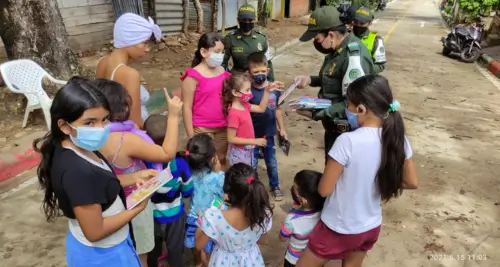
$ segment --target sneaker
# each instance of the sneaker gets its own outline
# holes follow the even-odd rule
[[[282,201],[284,197],[283,198],[283,194],[279,186],[277,187],[275,187],[272,191],[273,195],[273,199],[278,202]]]

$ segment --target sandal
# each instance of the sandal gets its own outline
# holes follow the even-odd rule
[[[166,252],[164,255],[163,253],[160,257],[159,256],[157,260],[158,264],[158,267],[167,267],[168,265],[166,264],[168,255]]]
[[[283,200],[283,194],[279,187],[277,187],[273,189],[273,196],[274,200],[278,202]]]

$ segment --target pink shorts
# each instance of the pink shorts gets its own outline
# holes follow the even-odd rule
[[[329,228],[320,220],[315,227],[310,237],[308,248],[317,256],[324,259],[333,260],[337,260],[344,259],[351,251],[370,251],[377,240],[382,226],[379,226],[366,232],[358,234],[341,234],[334,231]]]

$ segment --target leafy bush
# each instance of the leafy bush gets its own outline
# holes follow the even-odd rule
[[[460,2],[460,9],[467,13],[468,16],[475,17],[482,15],[488,10],[491,10],[492,7],[497,5],[500,4],[500,0],[459,0]]]

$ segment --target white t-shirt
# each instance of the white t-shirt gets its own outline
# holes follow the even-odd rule
[[[337,182],[333,193],[326,198],[325,204],[322,212],[321,219],[325,225],[334,231],[343,234],[357,234],[369,231],[381,225],[382,219],[381,197],[376,180],[376,176],[380,166],[381,156],[381,128],[362,127],[352,132],[345,133],[339,136],[329,152],[329,156],[345,167]],[[405,136],[405,149],[406,159],[412,158],[412,150],[407,138]]]

